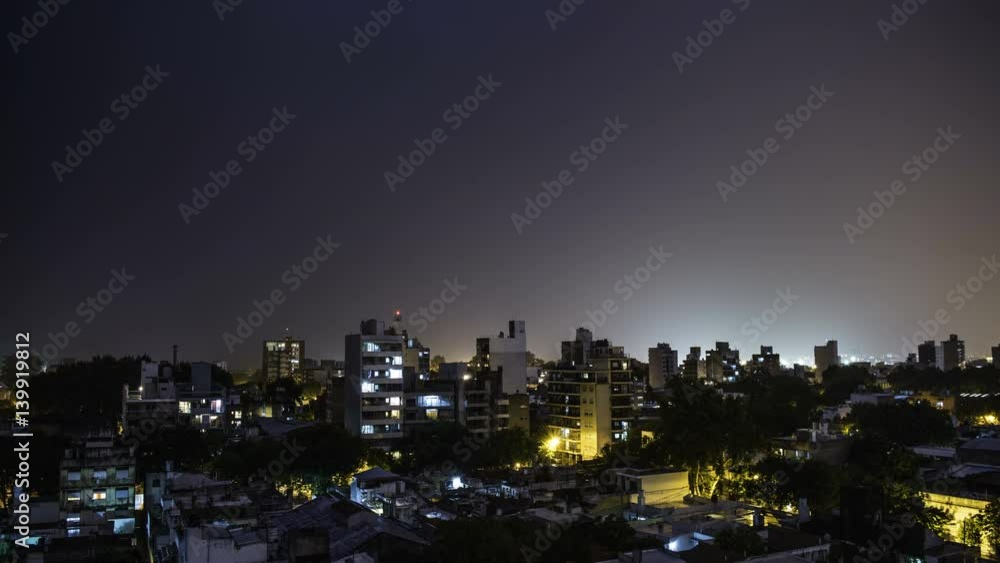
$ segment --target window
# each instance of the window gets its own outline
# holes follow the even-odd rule
[[[92,500],[106,500],[107,496],[107,491],[103,489],[93,490]]]
[[[76,482],[80,481],[81,477],[81,475],[80,471],[69,471],[67,477],[67,481],[70,482]]]
[[[400,397],[396,396],[388,398],[388,404],[391,406],[399,406],[401,405],[401,401]]]
[[[128,468],[118,468],[116,471],[116,480],[127,480],[129,477],[129,472]]]
[[[66,520],[68,524],[79,524],[80,522],[80,514],[78,513],[68,513],[67,516],[67,520]]]
[[[79,536],[80,532],[80,528],[68,528],[67,531],[67,535],[70,537],[74,537]]]
[[[438,410],[436,409],[427,409],[426,411],[426,415],[427,419],[433,420],[437,420],[438,418]]]
[[[81,494],[78,490],[76,491],[68,491],[66,498],[67,502],[81,502]]]
[[[191,414],[191,403],[188,401],[179,401],[178,406],[179,412],[185,414]]]
[[[363,425],[361,431],[362,434],[374,434],[374,426],[372,425]]]
[[[116,500],[127,500],[129,497],[129,489],[115,489],[115,496]]]
[[[107,471],[103,470],[94,470],[93,475],[93,479],[96,481],[103,481],[107,479]]]
[[[361,386],[362,393],[372,393],[376,392],[375,384],[371,383],[363,382]]]
[[[222,401],[221,399],[216,399],[211,401],[211,410],[212,412],[221,414],[223,412]]]
[[[161,486],[161,483],[159,478],[154,478],[152,482],[152,487],[157,488]]]
[[[392,365],[403,365],[403,357],[401,356],[394,356],[392,359]]]
[[[390,379],[402,379],[402,369],[390,369],[389,371],[389,375]]]

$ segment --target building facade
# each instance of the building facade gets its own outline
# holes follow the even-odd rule
[[[685,378],[705,378],[705,366],[704,362],[701,358],[701,347],[691,347],[689,352],[686,356],[682,366],[682,373]]]
[[[261,376],[264,382],[271,382],[281,378],[290,378],[299,380],[303,378],[302,370],[305,360],[305,340],[294,340],[290,335],[280,340],[264,340],[263,345],[262,372]]]
[[[672,349],[669,343],[658,343],[655,348],[649,348],[648,362],[649,368],[648,385],[654,389],[660,389],[664,387],[668,379],[678,375],[678,351]]]
[[[965,361],[966,357],[965,348],[965,341],[959,340],[957,335],[951,334],[948,340],[942,342],[943,366],[944,371],[950,371],[961,366]]]
[[[780,355],[773,352],[773,347],[767,346],[761,346],[760,353],[752,356],[748,371],[754,375],[766,375],[773,376],[780,375],[782,368],[780,360]]]
[[[594,459],[605,444],[626,440],[635,416],[634,399],[634,385],[628,359],[622,347],[612,346],[608,340],[593,340],[589,330],[581,328],[576,331],[576,340],[562,342],[562,357],[557,368],[549,371],[547,406],[549,437],[546,445],[559,462],[570,463]]]
[[[918,363],[926,367],[937,367],[938,365],[937,345],[934,341],[928,340],[923,343],[918,345]]]
[[[706,352],[705,366],[707,378],[717,381],[732,381],[741,375],[739,351],[731,348],[728,342],[716,342],[716,348]]]
[[[407,343],[405,332],[399,327],[400,319],[398,315],[390,327],[386,327],[384,322],[372,319],[361,322],[360,333],[345,336],[345,354],[344,425],[353,434],[374,442],[381,447],[389,447],[392,441],[403,436],[404,384],[404,353]]]
[[[64,455],[60,463],[59,492],[60,521],[64,524],[66,537],[97,535],[116,535],[131,536],[135,530],[135,498],[136,462],[134,446],[127,446],[117,441],[111,431],[91,436],[65,450]]]
[[[829,368],[840,364],[840,360],[837,340],[828,340],[825,345],[815,346],[814,349],[815,375],[817,382],[822,382],[824,374]]]

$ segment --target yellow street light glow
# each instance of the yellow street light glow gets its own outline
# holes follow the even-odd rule
[[[553,436],[545,442],[545,447],[550,451],[556,451],[560,444],[560,438],[557,436]]]

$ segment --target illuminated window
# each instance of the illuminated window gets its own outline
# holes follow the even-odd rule
[[[211,411],[215,413],[223,413],[222,403],[222,399],[216,399],[211,401]]]
[[[67,502],[81,502],[81,495],[80,491],[67,491]]]
[[[68,524],[80,524],[80,513],[68,513],[66,520]]]
[[[390,379],[402,379],[402,370],[400,369],[390,369],[389,371],[389,375]]]
[[[376,387],[374,383],[365,382],[361,384],[361,389],[362,393],[372,393],[376,392]]]
[[[74,537],[79,536],[80,532],[80,528],[68,528],[67,531],[67,536],[72,537]]]
[[[185,414],[191,414],[191,403],[188,401],[179,401],[178,406],[179,412]]]
[[[374,434],[374,426],[372,425],[363,425],[361,431],[362,434]]]
[[[94,490],[92,500],[106,500],[107,496],[106,490],[101,489],[97,490]]]
[[[403,360],[402,356],[394,356],[392,359],[392,364],[395,365],[403,365]]]
[[[433,420],[437,420],[438,418],[438,410],[436,409],[427,409],[426,412],[426,417],[429,419]]]
[[[400,406],[401,404],[401,398],[397,396],[393,396],[395,397],[390,397],[388,400],[388,404],[391,406]]]

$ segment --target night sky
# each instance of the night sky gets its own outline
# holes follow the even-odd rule
[[[834,337],[845,355],[896,353],[939,308],[949,315],[934,340],[958,332],[974,357],[1000,342],[1000,277],[985,281],[960,311],[948,293],[980,272],[981,258],[1000,254],[996,153],[998,4],[928,0],[885,40],[877,22],[892,18],[893,2],[584,2],[553,30],[544,13],[558,2],[403,2],[401,11],[348,63],[340,47],[390,2],[243,3],[220,18],[210,2],[105,3],[69,2],[15,53],[7,41],[13,124],[0,217],[4,348],[13,351],[14,332],[31,331],[36,351],[70,321],[82,327],[58,357],[146,353],[165,360],[176,343],[184,360],[227,360],[233,368],[258,366],[261,340],[290,332],[306,340],[309,357],[342,359],[344,336],[366,318],[388,319],[397,307],[406,319],[441,295],[446,280],[468,287],[431,323],[406,323],[423,342],[450,360],[467,360],[478,337],[497,333],[513,318],[526,320],[530,350],[547,359],[608,299],[615,310],[595,331],[645,361],[647,347],[664,340],[682,351],[724,340],[740,343],[745,358],[760,345],[771,345],[787,360],[812,359],[812,347]],[[231,353],[222,337],[277,288],[286,300]],[[439,127],[448,137],[409,177],[390,190],[384,175]],[[188,223],[179,208],[232,159],[242,171]],[[107,117],[115,129],[60,182],[52,165]],[[843,228],[898,178],[907,188],[852,244]],[[772,136],[780,146],[737,191],[723,198],[717,185]],[[512,217],[565,169],[574,181],[519,233]],[[673,56],[727,8],[733,21],[679,72]],[[915,182],[902,166],[950,126],[959,136]],[[627,126],[583,172],[571,156],[617,117]],[[812,87],[834,93],[786,140],[776,122],[808,101]],[[319,236],[341,244],[292,290],[284,272],[313,254]],[[498,86],[455,129],[444,113],[491,77]],[[620,283],[660,247],[672,256],[624,301]],[[249,163],[243,142],[272,122],[273,108],[295,115]],[[135,278],[98,314],[77,306],[103,289],[121,268]],[[745,325],[771,307],[779,289],[799,297],[756,339]],[[157,65],[167,75],[124,117],[120,101]],[[3,2],[4,31],[20,33],[22,18],[40,10],[34,2]]]

